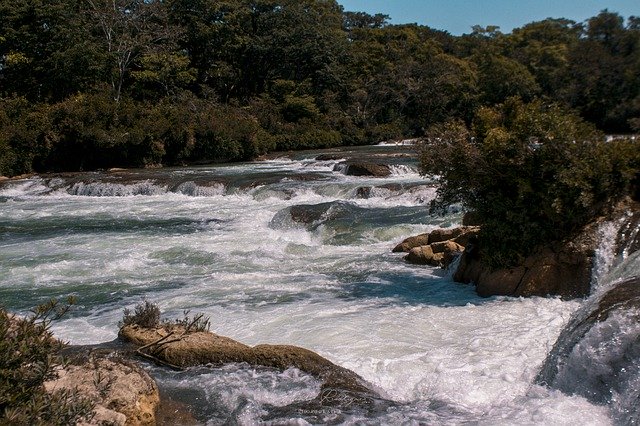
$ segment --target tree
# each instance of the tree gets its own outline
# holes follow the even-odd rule
[[[114,100],[117,104],[121,100],[123,84],[133,64],[140,56],[161,50],[166,46],[175,42],[178,34],[175,27],[169,25],[165,4],[160,0],[86,0],[87,7],[86,12],[98,30],[103,48],[108,58],[109,82],[111,86]]]
[[[640,151],[632,139],[607,144],[601,133],[574,114],[552,104],[546,104],[538,100],[527,104],[514,98],[495,108],[479,108],[471,130],[461,122],[452,121],[433,127],[421,146],[421,165],[423,173],[440,176],[440,186],[434,208],[441,209],[453,203],[460,203],[477,214],[482,224],[480,237],[483,251],[492,267],[510,266],[520,261],[540,245],[561,240],[572,235],[594,217],[630,191],[633,180],[640,170]]]
[[[0,2],[0,95],[9,96],[14,94],[25,97],[34,102],[48,101],[53,102],[60,100],[74,93],[90,88],[99,77],[101,70],[101,58],[95,47],[92,39],[87,36],[87,25],[79,11],[79,1],[71,0],[12,0]]]

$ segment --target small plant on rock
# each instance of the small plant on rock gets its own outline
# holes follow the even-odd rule
[[[136,305],[133,312],[125,307],[123,320],[119,323],[120,327],[131,325],[137,325],[146,328],[152,328],[160,326],[160,310],[157,305],[148,301],[144,301],[143,303]]]

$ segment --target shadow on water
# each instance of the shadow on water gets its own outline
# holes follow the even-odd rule
[[[132,300],[138,302],[144,299],[148,296],[149,300],[154,300],[159,292],[179,289],[189,285],[185,282],[173,281],[158,281],[152,286],[134,286],[130,284],[121,282],[61,283],[55,286],[47,287],[37,287],[37,291],[23,288],[8,288],[0,287],[0,299],[4,307],[8,307],[13,311],[25,312],[52,299],[63,301],[68,297],[73,295],[78,303],[66,314],[66,318],[84,317],[96,313],[96,308],[108,311],[116,307],[120,308]]]
[[[343,300],[350,301],[360,299],[378,299],[388,306],[401,304],[406,305],[447,307],[484,304],[492,299],[478,297],[473,286],[453,282],[449,277],[445,276],[445,271],[442,271],[442,276],[421,276],[409,271],[405,272],[394,271],[393,273],[378,273],[374,279],[357,279],[344,285],[338,297]]]
[[[0,238],[7,243],[14,242],[42,240],[60,237],[68,237],[74,235],[109,234],[129,234],[133,233],[149,235],[155,235],[159,234],[165,236],[189,234],[209,229],[213,226],[221,224],[223,220],[213,218],[204,220],[196,220],[184,218],[148,219],[135,219],[131,218],[121,219],[110,217],[97,217],[85,217],[72,221],[63,217],[40,218],[36,220],[24,220],[15,223],[11,222],[0,223]]]

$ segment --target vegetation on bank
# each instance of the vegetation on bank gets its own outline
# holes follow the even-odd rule
[[[460,203],[475,213],[476,218],[482,225],[479,236],[484,258],[490,266],[497,268],[517,264],[541,245],[573,236],[590,221],[610,208],[619,200],[635,191],[640,173],[640,149],[637,141],[631,138],[621,138],[608,141],[602,133],[574,113],[565,110],[560,106],[539,101],[525,103],[515,97],[495,107],[483,107],[478,110],[470,126],[461,121],[450,121],[432,127],[421,145],[421,164],[423,173],[439,175],[441,183],[433,208],[438,210],[454,203]]]
[[[69,306],[61,306],[54,300],[36,308],[30,316],[22,318],[11,315],[4,309],[0,309],[0,425],[46,426],[57,425],[64,426],[91,419],[93,415],[93,404],[75,392],[63,390],[48,393],[45,389],[44,383],[57,377],[56,369],[62,362],[59,353],[63,346],[61,342],[54,338],[49,328],[52,319],[58,318],[65,313]]]
[[[0,3],[0,175],[14,175],[34,171],[69,171],[101,168],[249,159],[270,151],[373,143],[385,139],[422,136],[433,125],[457,119],[469,126],[477,112],[498,106],[515,95],[525,102],[540,99],[569,108],[604,132],[623,133],[640,129],[640,17],[627,19],[607,10],[581,24],[560,18],[531,23],[504,35],[495,27],[475,27],[471,33],[460,37],[420,25],[389,25],[387,16],[344,11],[334,0],[162,0],[53,0],[45,1],[18,0]]]

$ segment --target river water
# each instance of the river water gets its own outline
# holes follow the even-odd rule
[[[448,272],[437,268],[408,265],[390,249],[405,237],[434,229],[458,225],[462,214],[453,206],[445,217],[429,215],[427,204],[435,195],[433,182],[418,175],[414,159],[405,148],[382,146],[334,153],[336,158],[319,162],[312,151],[254,163],[185,168],[46,176],[13,181],[0,186],[0,302],[12,311],[22,312],[52,297],[77,296],[78,304],[66,318],[54,324],[55,335],[76,345],[114,340],[124,310],[146,300],[157,303],[166,317],[181,317],[185,309],[211,317],[211,331],[251,345],[262,343],[291,344],[311,349],[339,365],[355,371],[395,404],[375,413],[350,412],[299,413],[272,423],[304,424],[318,422],[377,424],[576,424],[611,424],[608,408],[534,384],[535,376],[559,333],[581,302],[548,298],[478,298],[472,287],[453,283]],[[215,369],[205,368],[181,372],[157,372],[163,391],[193,406],[194,415],[204,423],[258,424],[273,408],[315,397],[321,384],[296,369],[279,372],[237,364]],[[392,176],[385,178],[345,176],[340,157],[383,158],[392,165]]]

